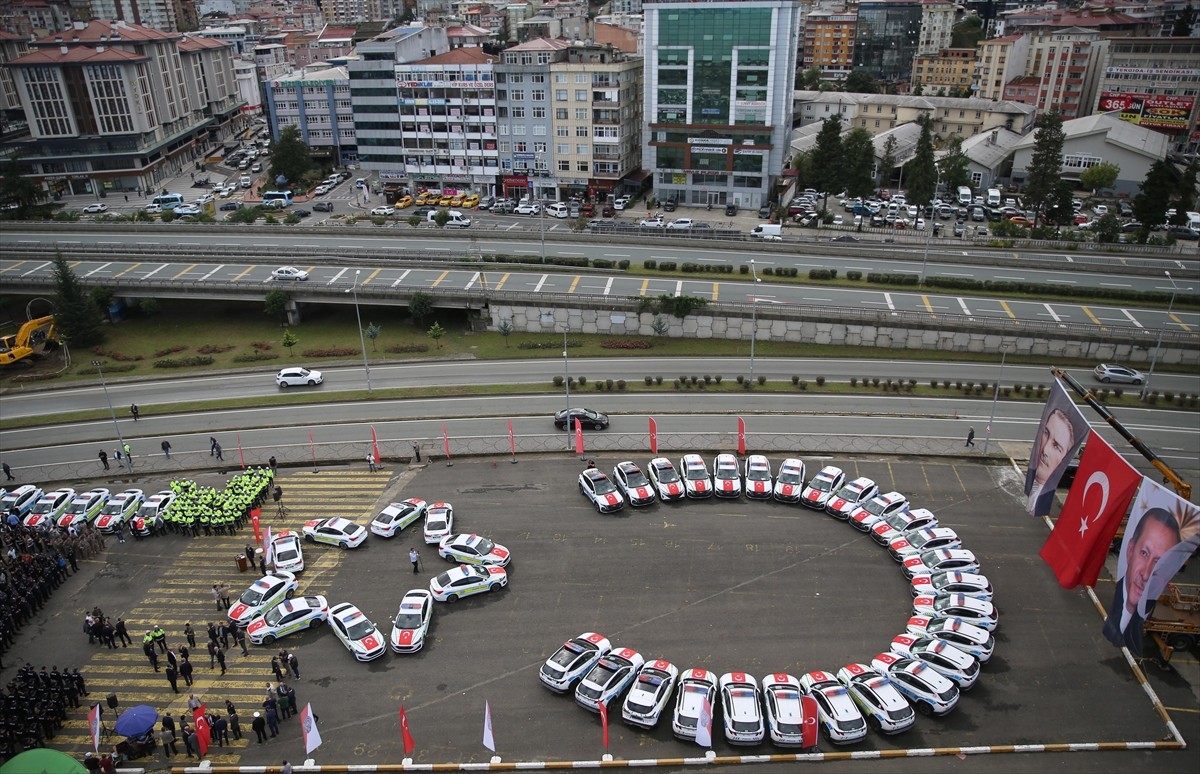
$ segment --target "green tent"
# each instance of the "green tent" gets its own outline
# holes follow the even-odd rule
[[[45,748],[36,748],[19,754],[0,767],[0,774],[88,774],[86,767],[80,762],[70,756],[56,750]]]

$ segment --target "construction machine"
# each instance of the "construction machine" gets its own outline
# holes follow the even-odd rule
[[[57,345],[57,334],[54,315],[48,315],[30,320],[22,325],[17,333],[0,338],[0,365],[6,366],[24,361],[29,362],[29,358],[43,354],[47,349]]]

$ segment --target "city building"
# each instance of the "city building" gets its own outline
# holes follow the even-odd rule
[[[920,34],[917,51],[918,54],[934,54],[951,46],[952,36],[956,13],[955,5],[947,0],[921,0],[921,11]]]
[[[245,26],[206,27],[195,32],[196,36],[211,38],[232,45],[235,56],[240,56],[247,51],[248,32]]]
[[[941,140],[956,136],[967,138],[1001,126],[1022,135],[1032,130],[1037,113],[1032,106],[1015,102],[931,96],[868,94],[810,91],[796,91],[795,96],[797,125],[803,126],[824,121],[828,116],[840,111],[845,125],[864,128],[875,135],[915,121],[922,115],[933,119],[933,131]]]
[[[900,85],[909,81],[920,38],[922,15],[922,4],[920,0],[861,0],[858,4],[854,58],[854,68],[863,70],[882,82]]]
[[[87,0],[92,18],[118,20],[148,27],[166,32],[176,32],[178,28],[178,19],[176,13],[176,6],[173,0]]]
[[[1197,134],[1197,96],[1200,92],[1200,37],[1122,38],[1109,40],[1102,67],[1094,112],[1118,111],[1119,118],[1168,134],[1171,139],[1171,150],[1176,153],[1195,154],[1200,148],[1200,138]]]
[[[328,22],[337,25],[350,25],[360,22],[366,22],[378,19],[382,16],[380,0],[323,0],[320,7]]]
[[[644,0],[645,36],[644,116],[642,169],[651,176],[657,199],[674,197],[682,204],[696,205],[733,203],[756,208],[766,201],[787,158],[800,23],[800,4],[794,0],[715,0],[711,2],[687,2],[683,0]]]
[[[804,21],[802,57],[800,69],[807,70],[815,67],[820,69],[822,80],[843,80],[854,67],[855,34],[857,22],[857,13],[853,11],[816,10],[809,13]]]
[[[302,140],[308,147],[314,159],[340,166],[357,163],[358,158],[348,68],[340,67],[316,67],[287,74],[267,83],[266,91],[269,122],[276,137],[288,126],[296,127]]]
[[[1094,106],[1103,57],[1109,41],[1102,38],[1097,29],[1069,28],[1042,28],[1030,34],[1030,48],[1025,74],[1039,80],[1036,101],[1031,103],[1041,112],[1056,110],[1066,118],[1075,118],[1089,114]],[[1016,95],[1005,98],[1017,100]]]
[[[961,147],[964,154],[968,159],[968,171],[971,187],[977,191],[1003,187],[1011,176],[1013,150],[1017,143],[1025,139],[1022,135],[1001,127],[997,127],[964,140]]]
[[[558,113],[565,132],[571,96],[579,97],[580,109],[586,112],[587,93],[572,95],[569,83],[553,84],[549,68],[554,60],[565,58],[569,43],[560,39],[535,39],[504,50],[496,67],[500,172],[502,176],[499,188],[503,195],[515,198],[528,195],[538,200],[556,201],[559,197],[552,170],[557,167],[552,151],[562,146],[550,140],[554,135],[554,114]],[[578,141],[589,140],[585,134]]]
[[[983,99],[996,100],[1004,99],[1004,86],[1015,78],[1022,77],[1029,52],[1029,37],[1025,35],[1010,35],[982,41],[978,44],[977,68],[975,73],[976,97]]]
[[[16,84],[13,71],[5,64],[22,56],[29,51],[28,37],[0,30],[0,141],[12,134],[18,134],[27,131],[27,126]]]
[[[974,83],[977,60],[977,50],[972,48],[968,49],[950,49],[940,50],[932,54],[918,54],[914,61],[912,87],[914,91],[919,87],[922,94],[936,96],[970,96]]]
[[[33,37],[40,37],[65,28],[71,24],[70,8],[64,3],[41,0],[8,0],[0,9],[0,29],[16,34],[27,40]]]

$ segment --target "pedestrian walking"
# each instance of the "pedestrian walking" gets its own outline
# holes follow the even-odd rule
[[[259,564],[260,572],[264,578],[267,574],[267,564],[265,555],[265,551],[259,555]]]
[[[277,459],[273,454],[269,459],[268,463],[270,468],[273,476],[277,471]]]
[[[132,459],[131,446],[127,441],[123,447],[123,451],[127,462],[129,463],[130,469],[132,469]]]
[[[184,658],[181,663],[179,669],[179,673],[184,679],[187,686],[192,686],[194,682],[193,674],[194,668],[188,659]]]
[[[210,657],[210,670],[215,668],[216,659],[217,655],[221,650],[216,640],[210,640],[207,647],[208,653]]]
[[[215,445],[215,455],[217,460],[223,461],[223,457],[222,448],[219,443]]]
[[[139,409],[135,402],[130,407],[130,412],[135,422],[139,420]]]
[[[127,204],[129,200],[129,198],[128,194],[124,194],[124,199]]]
[[[122,647],[128,647],[132,642],[127,630],[127,625],[123,618],[119,618],[115,626],[115,633],[122,643]]]
[[[277,682],[282,682],[285,676],[281,668],[280,660],[278,656],[272,656],[271,661],[271,667],[274,673]]]
[[[108,456],[105,450],[101,449],[98,454],[98,457],[105,471],[111,470],[108,461]]]
[[[220,666],[221,670],[221,675],[225,675],[227,670],[226,666],[226,662],[225,655],[223,650],[217,650],[216,657],[217,661]]]
[[[257,743],[262,744],[267,738],[266,733],[266,722],[259,711],[253,713],[252,727],[257,737]]]
[[[266,717],[267,725],[270,731],[270,735],[272,738],[277,736],[279,731],[278,722],[278,714],[276,708],[272,706],[266,709]]]
[[[163,439],[161,446],[165,456],[169,461],[170,457],[171,445],[169,441]]]
[[[173,756],[178,755],[174,732],[163,729],[158,732],[158,738],[161,744],[165,756],[168,760]]]
[[[414,547],[410,549],[409,555],[409,559],[412,564],[413,570],[413,574],[418,574],[419,572],[420,556],[416,548]]]
[[[212,586],[211,593],[217,610],[222,610],[222,604],[220,598],[220,592],[219,587],[217,583],[213,583]]]
[[[223,583],[220,587],[220,594],[221,602],[225,610],[229,610],[231,606],[231,598],[229,586]]]
[[[166,654],[168,665],[178,669],[179,661],[179,657],[174,650],[168,650]],[[181,650],[186,650],[181,646],[180,646]]]
[[[220,645],[222,650],[228,650],[230,646],[230,637],[232,632],[230,622],[226,620],[221,623],[219,627],[219,633]]]
[[[178,676],[178,672],[176,668],[173,664],[168,664],[166,668],[166,677],[175,694],[179,693],[177,682]]]
[[[197,645],[194,628],[192,626],[190,622],[186,622],[184,629],[184,633],[190,647],[195,648]]]
[[[194,750],[197,754],[199,753],[198,736],[194,729],[189,729],[186,733],[186,747],[190,750]],[[193,754],[189,751],[189,758]]]
[[[243,655],[248,655],[245,633],[241,626],[234,626],[234,638],[236,643],[241,649]]]
[[[414,443],[412,447],[413,449],[415,461],[419,463],[422,461],[420,444]]]
[[[153,667],[156,672],[161,672],[159,665],[157,652],[153,649],[153,644],[151,643],[148,648],[144,648],[144,651]]]
[[[972,426],[968,432],[965,445],[967,447],[974,447],[974,442],[975,432]]]
[[[230,729],[235,740],[241,739],[240,720],[236,709],[231,700],[226,700],[226,706],[229,722]]]
[[[120,449],[116,448],[113,455],[117,462],[120,467],[124,468],[124,464],[122,458],[122,453]]]
[[[0,465],[6,478],[6,481],[12,481],[16,479],[12,474],[12,470],[10,466],[7,462],[2,462]]]
[[[299,679],[300,675],[298,665],[298,660],[294,653],[289,653],[286,658],[286,662],[292,673],[295,679]]]
[[[215,456],[216,450],[218,446],[218,443],[215,437],[210,437],[210,456]]]
[[[369,472],[376,472],[376,464],[375,459],[372,453],[368,452],[366,456],[366,460],[369,467]]]

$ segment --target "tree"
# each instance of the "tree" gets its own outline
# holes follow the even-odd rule
[[[1190,5],[1177,15],[1173,25],[1171,35],[1173,37],[1190,37],[1192,33],[1192,28],[1195,23],[1195,13]]]
[[[797,183],[803,186],[812,185],[812,174],[813,167],[812,163],[813,153],[811,149],[796,154],[791,161],[791,167],[796,171]]]
[[[1109,162],[1102,162],[1084,170],[1080,177],[1080,184],[1083,188],[1091,190],[1094,195],[1098,190],[1112,188],[1116,181],[1120,171],[1120,166]]]
[[[1176,187],[1176,180],[1170,164],[1165,160],[1160,159],[1152,165],[1141,185],[1139,193],[1134,196],[1132,206],[1136,219],[1143,225],[1143,233],[1148,233],[1149,229],[1165,223],[1172,193]]]
[[[918,122],[922,128],[912,161],[907,165],[908,175],[906,180],[907,200],[919,206],[924,206],[932,203],[936,186],[937,176],[933,143],[932,120],[926,115],[922,115]]]
[[[849,197],[869,197],[875,189],[873,174],[875,162],[873,136],[864,128],[859,127],[851,130],[842,142],[844,171],[842,183]]]
[[[364,333],[367,339],[371,340],[373,351],[377,351],[377,340],[381,333],[381,326],[380,326],[372,322],[364,329]]]
[[[281,343],[289,352],[289,357],[292,353],[293,347],[299,343],[299,339],[293,334],[289,328],[285,328],[283,334]]]
[[[105,331],[102,325],[102,313],[91,294],[87,292],[61,254],[57,254],[54,260],[55,298],[55,323],[61,339],[76,348],[89,347],[102,343],[105,339]]]
[[[815,188],[827,194],[831,189],[840,190],[839,186],[843,176],[842,123],[840,114],[835,114],[825,119],[817,136],[811,159],[811,179]]]
[[[440,349],[440,339],[444,336],[445,331],[436,320],[427,331],[428,336],[435,341],[436,348]]]
[[[894,135],[889,135],[884,145],[883,151],[883,155],[879,162],[879,183],[882,188],[890,181],[892,173],[897,164],[897,142]]]
[[[509,346],[508,339],[514,331],[511,319],[505,318],[498,323],[497,330],[503,338],[506,349]]]
[[[1096,235],[1097,242],[1104,243],[1114,243],[1118,241],[1120,230],[1120,221],[1114,213],[1108,212],[1098,220],[1093,228]]]
[[[843,86],[845,92],[850,93],[862,93],[871,94],[878,93],[879,89],[875,79],[867,70],[855,69],[849,73],[845,79]]]
[[[941,181],[945,191],[956,191],[958,187],[970,185],[970,160],[962,150],[962,137],[956,136],[950,139],[947,149],[939,161],[938,166],[941,172]]]
[[[818,90],[822,83],[822,73],[820,67],[814,66],[802,72],[799,78],[803,89],[812,90]]]
[[[442,209],[438,209],[435,214],[434,221],[438,228],[444,228],[445,224],[450,220],[450,216],[448,210]]]
[[[1197,180],[1198,171],[1196,162],[1192,162],[1185,170],[1179,181],[1177,192],[1176,209],[1176,217],[1180,217],[1180,225],[1186,222],[1186,213],[1195,209]]]
[[[15,217],[19,218],[24,217],[27,210],[46,198],[46,191],[35,183],[32,179],[23,175],[21,164],[18,158],[14,157],[4,162],[0,169],[0,207],[8,208],[16,204]]]
[[[427,294],[418,291],[413,293],[409,303],[409,313],[413,318],[417,325],[422,325],[424,319],[432,313],[433,305],[432,298]]]
[[[288,304],[291,300],[291,296],[287,291],[276,289],[268,292],[264,299],[264,312],[269,315],[283,317],[286,313]]]
[[[297,183],[303,178],[304,174],[315,167],[308,148],[301,139],[297,126],[287,126],[281,132],[278,140],[271,144],[269,173],[273,179],[282,177],[290,182]]]
[[[1039,116],[1035,123],[1035,144],[1026,177],[1026,188],[1023,198],[1025,204],[1035,211],[1035,224],[1038,217],[1049,209],[1056,197],[1056,190],[1061,179],[1061,173],[1065,135],[1062,128],[1063,120],[1057,110]]]

